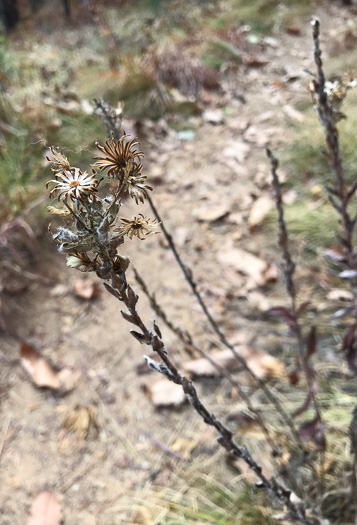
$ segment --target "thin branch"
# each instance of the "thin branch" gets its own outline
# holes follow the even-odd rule
[[[171,235],[166,228],[164,223],[150,195],[147,193],[147,199],[152,210],[157,220],[160,224],[161,229],[177,262],[181,269],[185,278],[190,286],[192,291],[200,305],[210,325],[219,338],[223,345],[230,349],[243,368],[263,391],[268,399],[275,407],[283,422],[287,425],[299,447],[304,451],[304,446],[292,419],[283,407],[279,400],[270,390],[261,379],[257,377],[246,361],[235,349],[229,342],[213,317],[210,313],[201,295],[197,289],[197,285],[193,278],[191,269],[185,265],[178,251]],[[121,119],[115,119],[115,114],[111,107],[102,100],[94,100],[97,106],[98,111],[110,134],[120,138],[122,132],[121,127]]]
[[[229,343],[226,337],[210,313],[201,295],[197,289],[197,285],[193,277],[191,269],[184,264],[171,235],[167,230],[161,217],[149,194],[148,199],[151,208],[156,218],[161,224],[161,228],[172,252],[183,273],[186,280],[190,286],[192,291],[199,303],[209,323],[223,345],[230,349],[243,368],[263,391],[269,400],[275,407],[284,422],[289,428],[300,448],[304,448],[302,441],[296,429],[293,421],[289,415],[285,410],[277,398],[264,383],[253,371],[249,366],[246,360],[238,353],[233,345]]]
[[[344,175],[342,160],[340,152],[339,135],[336,124],[337,120],[336,110],[328,96],[325,87],[325,79],[319,39],[320,31],[320,21],[315,17],[311,22],[313,35],[313,51],[314,59],[317,70],[317,80],[313,83],[314,89],[317,99],[316,105],[320,121],[325,130],[325,138],[330,166],[334,179],[334,193],[340,201],[340,206],[336,208],[340,215],[342,224],[343,232],[342,240],[348,256],[349,265],[353,266],[353,237],[354,221],[352,220],[348,210],[349,201],[355,191],[356,183],[352,186],[352,192],[347,190]]]
[[[244,391],[234,377],[227,369],[216,362],[213,358],[194,343],[191,335],[186,330],[184,331],[174,325],[168,318],[166,314],[160,306],[155,298],[149,291],[145,282],[136,269],[134,267],[134,272],[135,278],[139,285],[148,298],[151,306],[157,315],[161,318],[171,331],[177,335],[186,348],[190,350],[190,354],[198,354],[209,361],[221,374],[225,376],[230,383],[237,391],[240,396],[244,401],[249,411],[255,415],[256,421],[262,430],[275,458],[276,457],[281,456],[282,452],[278,446],[274,441],[269,431],[259,410],[253,406],[249,397]]]
[[[207,425],[214,427],[218,434],[217,442],[228,452],[243,460],[256,475],[259,480],[257,486],[265,488],[275,498],[287,507],[290,518],[306,525],[315,525],[321,522],[320,518],[309,518],[304,503],[294,503],[291,499],[291,491],[278,483],[274,477],[267,478],[263,473],[262,468],[253,458],[245,445],[239,447],[234,441],[232,432],[212,413],[208,410],[199,397],[193,382],[181,374],[169,358],[158,327],[154,325],[154,331],[149,330],[142,320],[136,309],[138,296],[129,284],[126,288],[124,281],[112,271],[111,279],[112,287],[105,283],[106,287],[112,294],[111,290],[120,296],[120,299],[125,305],[129,313],[124,313],[124,318],[138,328],[141,332],[131,331],[132,335],[142,343],[151,346],[152,350],[160,356],[163,364],[158,363],[145,356],[149,366],[162,374],[169,380],[182,387],[192,406]]]
[[[274,191],[275,203],[278,214],[278,227],[279,231],[278,242],[280,248],[282,252],[284,262],[283,271],[285,277],[286,289],[291,301],[291,316],[293,320],[293,324],[292,328],[296,336],[301,364],[305,373],[310,393],[314,406],[316,414],[321,423],[321,413],[316,398],[313,386],[314,374],[312,368],[307,359],[301,326],[299,321],[299,317],[296,299],[296,289],[293,276],[294,276],[295,266],[291,256],[289,244],[289,238],[286,226],[284,214],[284,209],[282,200],[281,187],[277,171],[279,165],[278,161],[269,148],[266,148],[266,153],[270,163],[270,171],[272,179],[272,183]]]

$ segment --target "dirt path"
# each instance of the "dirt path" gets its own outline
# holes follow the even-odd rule
[[[0,447],[0,512],[2,525],[25,525],[30,503],[38,492],[47,488],[61,495],[66,525],[111,525],[115,523],[154,523],[135,514],[133,500],[143,501],[152,483],[164,484],[191,469],[197,470],[216,453],[219,471],[224,456],[217,448],[213,432],[207,431],[189,407],[155,410],[142,388],[154,379],[154,374],[138,375],[137,368],[142,362],[143,349],[129,336],[127,323],[119,315],[120,306],[104,290],[96,300],[86,301],[73,295],[74,284],[82,275],[65,267],[63,259],[56,255],[46,273],[56,279],[57,287],[34,284],[13,309],[20,338],[35,346],[54,362],[78,369],[82,375],[75,389],[64,397],[36,389],[18,362],[18,341],[3,336],[1,346],[2,417]],[[155,188],[153,196],[167,226],[178,243],[185,259],[192,269],[212,313],[233,341],[245,341],[261,330],[253,344],[263,350],[267,329],[260,320],[254,300],[279,296],[280,285],[246,288],[247,277],[220,263],[220,254],[237,247],[248,250],[264,260],[275,263],[275,248],[258,233],[249,235],[248,218],[253,201],[263,195],[270,195],[267,165],[262,148],[269,141],[278,152],[290,135],[289,124],[304,117],[293,105],[306,97],[304,68],[312,69],[311,44],[308,24],[301,24],[299,36],[274,34],[263,52],[267,66],[248,69],[244,77],[237,80],[246,103],[227,94],[223,105],[231,108],[229,116],[216,107],[216,116],[190,117],[186,126],[196,134],[192,140],[180,141],[174,131],[169,132],[159,123],[143,142],[148,174]],[[132,261],[155,292],[165,310],[176,323],[192,332],[204,350],[218,348],[215,335],[205,336],[206,323],[162,236],[150,236],[143,242],[134,240],[125,244]],[[62,428],[66,416],[78,404],[97,407],[99,435],[92,428],[85,442]],[[231,400],[231,390],[225,381],[202,380],[197,383],[220,418],[239,409],[240,402]],[[198,441],[189,465],[162,450],[175,444],[178,438]],[[324,38],[335,24],[343,26],[348,13],[328,4],[328,11],[321,9]],[[158,321],[168,348],[178,360],[186,358],[173,335]],[[140,302],[144,318],[150,320],[153,316],[143,295]],[[128,202],[125,209],[128,215],[138,210]],[[129,271],[128,280],[135,285],[133,274]],[[206,121],[218,117],[218,125]],[[218,220],[210,220],[217,213]]]

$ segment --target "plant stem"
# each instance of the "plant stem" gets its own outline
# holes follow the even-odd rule
[[[232,386],[238,393],[245,403],[250,412],[255,415],[256,421],[262,430],[269,445],[275,457],[282,455],[282,452],[271,436],[269,431],[259,410],[254,407],[251,402],[249,397],[240,386],[238,382],[227,369],[218,363],[208,354],[196,345],[194,343],[191,335],[187,332],[175,326],[168,318],[166,314],[157,302],[155,297],[150,293],[145,282],[136,269],[134,267],[134,275],[141,288],[148,298],[152,307],[157,315],[161,318],[171,331],[176,334],[181,341],[186,347],[191,349],[191,354],[195,353],[200,355],[212,364],[212,366],[225,376]]]
[[[154,332],[148,329],[142,320],[136,309],[138,296],[129,284],[126,288],[124,281],[112,271],[111,280],[113,285],[103,284],[112,295],[125,304],[128,312],[121,312],[123,317],[138,328],[141,332],[131,331],[131,334],[143,344],[151,346],[152,350],[158,354],[164,364],[160,364],[145,356],[149,366],[162,374],[168,379],[176,384],[181,385],[192,406],[201,417],[206,424],[215,428],[218,434],[217,441],[224,449],[244,461],[259,479],[257,486],[265,488],[283,504],[287,507],[289,518],[305,525],[314,525],[322,523],[319,517],[308,518],[304,504],[291,501],[291,491],[278,483],[274,477],[267,478],[263,473],[262,468],[253,458],[245,445],[239,447],[234,441],[232,432],[226,427],[222,423],[214,414],[209,412],[199,397],[192,381],[181,374],[169,358],[158,327],[154,324]]]
[[[207,319],[212,328],[224,346],[230,349],[243,368],[252,378],[255,382],[262,389],[269,400],[276,408],[283,421],[289,428],[297,443],[302,450],[304,447],[302,441],[296,429],[293,421],[289,415],[285,410],[278,399],[270,390],[261,379],[257,377],[244,358],[238,353],[233,345],[229,343],[226,337],[210,313],[201,295],[197,289],[197,285],[193,278],[192,271],[184,264],[171,235],[167,230],[161,217],[149,194],[148,201],[153,212],[156,218],[161,224],[161,228],[172,252],[183,273],[186,280],[189,284]]]
[[[320,28],[320,21],[315,17],[311,23],[313,34],[313,51],[314,59],[317,69],[317,81],[314,86],[318,101],[317,108],[318,114],[322,125],[325,129],[325,137],[330,166],[334,179],[335,186],[333,193],[340,201],[339,206],[335,206],[340,215],[343,230],[342,239],[344,247],[347,253],[348,263],[350,267],[354,267],[353,254],[354,250],[352,240],[354,227],[356,223],[356,216],[353,220],[349,214],[348,207],[349,202],[357,188],[356,184],[347,191],[345,183],[343,166],[340,153],[339,136],[338,130],[336,124],[335,111],[327,94],[325,88],[325,78],[319,40]]]

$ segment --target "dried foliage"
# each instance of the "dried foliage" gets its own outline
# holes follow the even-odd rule
[[[94,166],[107,175],[106,183],[115,178],[117,184],[108,196],[102,197],[99,189],[103,181],[75,167],[58,151],[52,149],[52,163],[55,176],[48,184],[54,184],[50,196],[57,196],[60,207],[51,207],[50,212],[63,217],[66,226],[57,228],[52,237],[66,256],[68,265],[83,272],[93,272],[104,281],[105,289],[126,307],[120,312],[124,319],[135,327],[129,332],[139,343],[150,347],[158,359],[145,355],[147,365],[183,391],[194,409],[206,424],[214,428],[218,434],[217,441],[231,455],[243,461],[259,480],[256,486],[267,490],[274,504],[278,502],[284,506],[284,513],[276,519],[312,525],[325,524],[333,514],[328,505],[329,494],[325,474],[325,453],[328,449],[325,433],[326,425],[319,397],[319,379],[313,361],[318,345],[317,329],[313,326],[305,327],[303,319],[308,303],[299,301],[295,279],[295,265],[290,249],[289,235],[286,225],[276,156],[267,148],[276,207],[278,212],[279,246],[282,256],[287,296],[291,306],[280,306],[270,309],[269,313],[285,321],[296,341],[297,350],[295,376],[304,375],[306,382],[305,398],[299,407],[291,414],[270,386],[265,383],[247,359],[230,342],[208,309],[199,291],[191,270],[182,260],[174,241],[149,193],[152,188],[147,185],[141,161],[143,153],[137,149],[138,143],[135,139],[130,140],[121,130],[121,110],[118,114],[102,101],[97,102],[97,109],[112,136],[103,146],[96,144],[101,154]],[[224,365],[201,350],[191,335],[170,320],[137,271],[136,278],[156,313],[179,338],[192,355],[202,355],[211,366],[223,373],[237,390],[263,431],[266,440],[278,460],[277,476],[266,474],[245,445],[238,445],[231,430],[210,411],[201,399],[192,380],[181,373],[168,354],[159,326],[154,321],[149,328],[137,311],[139,296],[125,279],[130,262],[124,251],[125,242],[136,237],[141,240],[151,233],[156,233],[159,226],[211,328],[219,339],[275,408],[276,412],[292,442],[288,448],[289,461],[283,462],[283,453],[274,442],[274,438],[261,413]],[[339,274],[351,283],[351,302],[345,313],[353,321],[347,326],[343,346],[351,371],[356,373],[356,299],[357,255],[353,237],[356,218],[352,204],[357,188],[356,182],[347,187],[344,176],[339,148],[337,124],[342,117],[340,107],[353,81],[336,86],[326,85],[322,65],[319,43],[319,21],[313,20],[314,56],[317,70],[310,87],[318,114],[326,133],[326,147],[333,177],[333,186],[327,188],[329,199],[339,216],[341,223],[340,241],[342,248],[337,262],[346,268]],[[347,472],[351,490],[336,492],[341,501],[342,520],[357,517],[356,486],[356,408],[349,427],[351,450],[354,458],[348,467],[340,466],[340,471]],[[131,218],[121,217],[122,199],[128,195],[138,204],[147,200],[154,214],[154,221],[140,213]],[[179,404],[183,398],[175,390],[173,404]],[[162,405],[162,385],[155,403]],[[298,418],[304,414],[306,419],[297,423]],[[304,480],[301,474],[303,470],[306,474]]]

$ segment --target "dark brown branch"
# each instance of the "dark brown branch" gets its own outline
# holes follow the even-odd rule
[[[128,309],[128,314],[124,316],[128,321],[136,326],[140,331],[135,333],[141,343],[151,346],[152,350],[160,356],[162,364],[145,357],[150,367],[164,375],[167,379],[181,386],[193,407],[207,425],[214,427],[218,434],[217,441],[224,449],[244,461],[259,479],[257,486],[266,488],[273,497],[286,506],[292,519],[306,525],[315,525],[322,522],[319,518],[308,518],[304,503],[294,503],[291,499],[291,491],[280,484],[272,477],[268,479],[263,473],[262,468],[253,458],[245,445],[239,447],[234,441],[232,432],[212,413],[204,405],[198,395],[193,382],[181,374],[169,358],[167,351],[157,329],[153,331],[147,329],[136,309],[138,297],[130,285],[126,287],[123,280],[113,272],[112,276],[112,289],[119,294],[121,300]],[[107,289],[111,288],[107,285]]]
[[[209,311],[201,295],[197,289],[197,285],[193,277],[191,269],[184,263],[178,251],[171,235],[166,228],[157,208],[149,194],[147,196],[149,204],[157,220],[160,224],[163,233],[174,256],[203,311],[210,325],[221,341],[226,347],[230,349],[243,368],[263,391],[268,399],[275,407],[283,422],[287,425],[300,448],[305,449],[292,419],[283,407],[278,399],[270,390],[260,378],[258,378],[242,356],[238,354],[233,345],[231,345]],[[112,108],[102,100],[95,101],[99,113],[108,130],[109,134],[120,138],[122,132],[121,127],[121,120],[115,119],[115,115]]]
[[[336,123],[336,110],[333,106],[325,90],[325,79],[319,39],[320,31],[320,21],[315,17],[312,22],[313,40],[313,51],[314,59],[317,70],[317,81],[314,82],[314,89],[317,99],[317,109],[320,121],[325,130],[325,138],[330,166],[334,179],[334,193],[340,201],[339,206],[334,206],[340,215],[343,231],[342,238],[343,244],[347,254],[350,267],[353,267],[353,232],[355,224],[350,215],[348,209],[349,201],[355,191],[356,183],[352,186],[352,191],[346,189],[342,160],[340,152],[339,135]]]
[[[316,397],[313,383],[315,378],[315,374],[313,369],[307,358],[301,326],[299,320],[299,315],[296,300],[296,290],[293,275],[294,277],[295,266],[290,251],[289,242],[289,238],[286,226],[284,214],[284,209],[282,200],[281,187],[277,171],[279,165],[278,161],[269,148],[266,148],[266,153],[270,162],[270,171],[271,175],[276,207],[278,215],[278,231],[279,229],[278,242],[279,246],[282,252],[284,262],[283,267],[283,272],[285,277],[286,289],[291,301],[291,315],[293,322],[291,327],[296,337],[298,345],[300,361],[306,376],[309,389],[309,395],[313,402],[316,414],[320,422],[322,421],[319,407]]]
[[[161,228],[172,252],[183,273],[186,280],[190,286],[192,291],[199,303],[204,313],[212,328],[224,346],[230,349],[243,368],[263,391],[268,399],[275,407],[282,420],[289,427],[294,438],[301,448],[304,448],[300,437],[291,418],[287,413],[277,398],[270,390],[261,379],[257,377],[246,361],[236,350],[232,344],[231,345],[210,313],[197,288],[197,284],[193,278],[192,272],[183,262],[178,252],[172,237],[167,230],[157,209],[149,195],[148,200],[152,210],[156,218],[161,225]]]
[[[134,275],[141,288],[149,300],[151,306],[155,312],[164,322],[173,333],[179,338],[191,355],[199,354],[208,361],[223,375],[224,375],[246,404],[251,413],[255,415],[256,421],[262,430],[268,443],[271,448],[272,452],[275,457],[282,455],[281,451],[277,444],[274,441],[269,431],[259,410],[253,406],[248,395],[246,394],[237,381],[228,370],[215,361],[210,355],[205,352],[194,343],[191,335],[186,330],[184,331],[174,325],[168,318],[166,314],[160,306],[155,298],[149,291],[145,282],[134,267]]]

